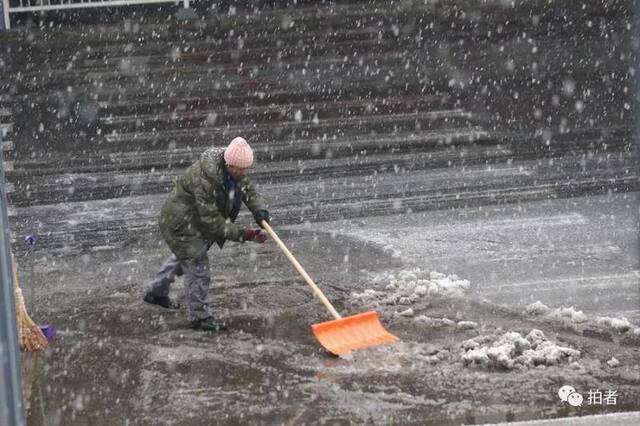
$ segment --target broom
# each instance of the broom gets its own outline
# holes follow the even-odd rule
[[[17,274],[17,265],[12,255],[12,273],[14,285],[18,331],[20,349],[24,351],[33,352],[43,350],[48,347],[48,341],[39,326],[28,315],[23,295],[18,283]]]

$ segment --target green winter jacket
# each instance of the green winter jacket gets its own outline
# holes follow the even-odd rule
[[[211,147],[180,177],[162,208],[159,223],[163,237],[176,257],[183,261],[193,260],[203,256],[214,241],[222,248],[225,240],[244,241],[242,228],[234,223],[243,201],[252,213],[265,209],[264,200],[256,191],[249,178],[245,176],[238,180],[234,193],[230,195],[224,183],[226,172],[222,151]]]

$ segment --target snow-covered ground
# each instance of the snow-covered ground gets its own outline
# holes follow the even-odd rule
[[[587,313],[640,320],[638,293],[640,289],[640,246],[637,192],[617,195],[531,202],[526,203],[366,218],[322,224],[321,231],[349,236],[376,245],[409,267],[457,276],[470,282],[470,294],[477,299],[486,299],[494,303],[517,309],[538,301],[553,308],[572,307]]]
[[[42,411],[31,411],[36,425],[42,412],[68,422],[78,414],[85,421],[162,418],[171,425],[192,417],[195,422],[258,422],[262,419],[307,423],[355,420],[379,423],[410,423],[412,419],[441,424],[491,422],[595,414],[639,409],[640,383],[638,324],[633,314],[634,282],[608,281],[603,277],[634,272],[632,231],[637,211],[626,207],[625,195],[368,218],[287,227],[277,226],[275,230],[343,315],[376,309],[385,327],[401,339],[396,343],[355,352],[343,358],[328,357],[315,340],[308,326],[330,318],[273,242],[257,246],[232,244],[211,252],[213,281],[209,297],[216,314],[227,318],[231,331],[209,337],[188,329],[185,312],[170,313],[142,304],[139,292],[168,252],[155,235],[115,250],[47,255],[37,252],[22,261],[21,275],[34,316],[55,324],[61,332],[50,352],[25,373],[33,404],[44,404]],[[549,300],[543,286],[517,285],[530,279],[531,270],[521,266],[536,260],[547,266],[552,257],[558,266],[537,272],[539,280],[601,277],[600,304],[605,307],[617,300],[626,300],[626,309],[593,309],[592,293]],[[569,384],[586,398],[582,407],[574,407],[558,399],[558,389]],[[589,390],[617,391],[616,405],[587,404]],[[593,248],[597,256],[585,255],[584,248],[617,246],[617,257],[598,258],[608,251]],[[607,204],[615,221],[598,222],[598,207]],[[501,293],[484,291],[491,283],[507,286]],[[99,387],[90,374],[100,364]],[[171,293],[179,298],[183,290],[179,281]],[[242,259],[252,262],[252,269],[243,267]]]

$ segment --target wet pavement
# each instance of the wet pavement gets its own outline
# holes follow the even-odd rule
[[[1,124],[12,140],[7,153],[13,247],[19,258],[21,283],[33,318],[57,325],[59,335],[46,354],[24,354],[24,380],[30,425],[167,424],[461,424],[575,416],[640,409],[638,177],[632,151],[628,2],[593,2],[580,7],[564,2],[350,2],[320,7],[310,5],[204,11],[202,20],[189,24],[115,17],[115,21],[69,29],[63,25],[3,34],[1,69],[11,78],[0,83]],[[157,212],[175,178],[210,144],[221,146],[240,133],[256,148],[255,182],[269,200],[275,229],[344,315],[374,309],[401,342],[339,358],[326,354],[313,338],[309,326],[329,317],[275,245],[230,245],[212,252],[211,306],[231,324],[228,333],[204,334],[189,330],[185,312],[170,312],[142,303],[139,293],[168,253],[157,232]],[[587,400],[581,408],[560,401],[556,391],[569,383]],[[616,404],[589,404],[588,390],[617,390]],[[40,237],[36,250],[27,254],[21,237],[34,233]],[[180,298],[183,288],[179,280],[172,293]]]
[[[466,209],[457,209],[371,218],[322,225],[324,230],[377,243],[395,257],[422,267],[465,277],[472,282],[471,291],[475,298],[484,299],[516,309],[539,300],[551,307],[575,305],[586,312],[605,315],[620,314],[636,320],[640,319],[640,301],[638,290],[640,279],[639,207],[638,193],[540,201]]]
[[[313,227],[283,228],[281,237],[344,314],[377,309],[386,327],[402,339],[397,343],[337,358],[325,353],[313,338],[309,325],[329,319],[327,314],[273,243],[262,245],[229,245],[223,250],[211,250],[214,278],[209,296],[215,312],[229,320],[231,330],[216,335],[189,330],[185,312],[168,312],[140,301],[141,286],[165,256],[166,249],[152,238],[143,247],[135,245],[119,250],[49,257],[46,253],[32,252],[22,270],[22,281],[30,283],[27,293],[35,318],[45,318],[59,327],[59,337],[45,354],[29,356],[32,370],[24,376],[30,382],[30,424],[254,424],[353,423],[452,424],[507,421],[637,410],[640,393],[640,330],[618,331],[590,323],[578,324],[525,314],[522,303],[485,289],[487,267],[476,249],[460,245],[455,228],[472,226],[478,218],[513,229],[513,208],[484,208],[432,213],[428,219],[431,232],[407,232],[402,227],[419,231],[426,218],[420,215],[405,216],[383,229],[396,233],[381,242],[379,220],[326,223],[318,233]],[[579,351],[578,357],[512,369],[464,362],[464,342],[477,338],[486,340],[513,331],[525,336],[535,329],[541,330],[550,342]],[[569,238],[578,248],[594,243],[591,235],[574,231],[576,216],[558,226],[557,215],[567,216],[558,203],[523,203],[519,207],[540,220],[518,223],[519,233],[501,234],[506,243],[493,249],[491,256],[500,260],[505,268],[494,268],[493,283],[509,283],[517,289],[523,276],[513,273],[529,256],[516,256],[511,246],[540,231],[541,222],[552,227],[557,237],[541,236],[551,243]],[[410,302],[383,302],[354,297],[373,288],[384,296],[391,291],[386,286],[407,271],[436,269],[470,280],[470,290],[454,294],[436,292]],[[618,219],[604,228],[621,233],[618,242],[629,241],[637,220],[637,209],[626,209],[623,196],[612,199],[574,199],[575,210],[609,201]],[[617,405],[572,407],[558,400],[557,390],[567,383],[586,394],[588,389],[615,389],[618,393]],[[620,316],[618,310],[592,309],[590,291],[570,301],[589,316],[600,315]],[[555,308],[569,301],[546,300],[543,285],[519,293],[525,304],[538,298]],[[608,298],[632,301],[637,295],[639,279],[637,275]],[[548,284],[577,271],[564,268],[543,270],[538,278]],[[548,255],[564,265],[576,257],[558,244]],[[432,256],[435,246],[458,252],[446,262]],[[423,243],[436,233],[441,225],[451,228],[437,245]],[[179,281],[171,294],[180,297],[182,289]],[[613,356],[620,362],[616,367],[606,364]],[[612,269],[625,270],[623,258]],[[626,265],[627,270],[638,270],[638,263]],[[241,266],[251,260],[254,268]],[[413,315],[399,314],[409,308]],[[468,236],[467,244],[479,241]],[[344,226],[353,232],[338,232]],[[615,242],[601,240],[606,247]]]

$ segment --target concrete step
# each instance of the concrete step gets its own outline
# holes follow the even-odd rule
[[[580,152],[587,157],[595,154],[608,152],[612,155],[632,152],[634,139],[633,129],[628,126],[612,126],[607,128],[590,128],[576,129],[562,133],[554,134],[552,138],[546,139],[544,135],[540,135],[529,137],[514,134],[494,135],[500,141],[511,146],[515,154],[519,158],[532,157],[543,158],[561,153]]]
[[[81,31],[83,37],[61,30],[31,30],[27,41],[16,37],[16,42],[37,46],[45,42],[66,55],[80,54],[95,51],[102,53],[99,48],[112,48],[116,50],[123,45],[139,46],[151,43],[166,44],[179,40],[185,44],[203,39],[213,41],[238,35],[250,41],[255,34],[257,41],[275,36],[285,40],[288,34],[294,41],[307,34],[321,33],[326,28],[334,29],[330,33],[345,31],[361,31],[393,37],[421,28],[426,36],[443,34],[459,40],[462,31],[468,36],[491,38],[498,40],[522,32],[523,27],[533,31],[532,36],[537,37],[541,34],[570,34],[572,28],[590,19],[594,22],[603,15],[622,15],[627,12],[623,3],[609,5],[604,9],[595,2],[583,8],[566,9],[559,5],[552,7],[536,2],[519,3],[505,7],[499,3],[487,2],[480,6],[476,2],[473,6],[475,13],[464,13],[468,5],[455,3],[455,7],[436,7],[433,3],[409,2],[389,4],[385,2],[364,5],[350,3],[322,7],[299,5],[287,8],[263,9],[256,11],[240,11],[232,16],[213,12],[209,17],[190,24],[174,26],[165,22],[144,22],[126,21],[117,25],[100,26],[99,30]],[[532,28],[523,16],[536,16],[540,24]],[[478,6],[484,11],[481,15],[477,14]],[[598,29],[594,27],[593,32],[600,36]],[[580,28],[583,34],[587,29]]]
[[[387,173],[403,174],[446,167],[473,167],[479,165],[514,165],[513,152],[505,148],[484,147],[471,145],[464,148],[453,149],[445,148],[429,152],[393,153],[373,155],[362,155],[358,153],[350,157],[272,162],[260,162],[251,175],[260,184],[269,184],[294,182],[302,188],[306,188],[305,181],[314,184],[322,181],[323,176],[340,177],[352,183],[360,176],[374,176]],[[173,186],[175,180],[189,163],[171,169],[144,171],[130,171],[71,173],[53,175],[11,174],[9,179],[16,184],[16,192],[10,201],[16,206],[36,205],[168,192]],[[614,156],[604,153],[586,159],[580,154],[570,154],[544,161],[536,160],[523,160],[535,163],[535,174],[545,181],[573,179],[577,181],[584,180],[590,176],[595,179],[606,176],[613,179],[626,179],[634,176],[633,159],[630,153]],[[468,186],[479,186],[479,182],[475,179],[472,183],[464,183]],[[345,190],[353,197],[353,185]],[[508,186],[513,183],[506,179],[501,185]],[[298,189],[292,188],[286,193],[290,196]],[[446,187],[454,185],[450,180]],[[456,178],[465,179],[464,174]]]
[[[160,131],[113,133],[104,136],[105,143],[120,150],[126,146],[149,146],[150,142],[178,146],[184,143],[194,146],[210,145],[214,141],[225,142],[232,135],[241,135],[260,144],[265,144],[277,141],[296,139],[301,136],[307,139],[319,139],[361,135],[365,133],[385,134],[421,130],[427,131],[455,127],[462,129],[474,128],[473,115],[461,108],[451,110],[438,110],[418,113],[390,114],[380,116],[344,117],[316,120],[312,117],[303,117],[300,121],[296,119],[270,124],[249,124],[214,126],[202,126],[198,128],[177,129]]]
[[[104,172],[62,173],[45,175],[32,173],[25,171],[11,173],[8,177],[16,185],[16,192],[11,199],[12,205],[19,206],[46,204],[137,195],[170,191],[176,178],[182,174],[185,168],[192,163],[186,163],[166,169],[153,169],[149,171],[129,170]],[[476,147],[471,145],[465,149],[464,160],[460,160],[459,151],[444,147],[431,152],[391,153],[372,155],[353,154],[349,157],[342,157],[327,159],[314,159],[291,161],[266,161],[258,163],[252,174],[257,182],[284,182],[292,179],[298,182],[316,180],[326,173],[334,177],[341,176],[345,178],[367,174],[399,170],[418,170],[424,168],[446,167],[448,165],[473,164],[490,162],[505,161],[512,154],[506,149],[488,147]]]
[[[302,113],[296,113],[285,121],[270,123],[245,123],[234,125],[218,124],[187,128],[171,128],[121,133],[116,129],[105,135],[96,127],[86,129],[92,134],[77,135],[72,127],[67,137],[60,129],[54,131],[55,125],[45,125],[47,142],[51,148],[47,153],[58,152],[73,155],[87,154],[106,155],[118,152],[137,152],[182,149],[197,149],[212,146],[225,146],[234,137],[241,135],[251,142],[254,148],[269,158],[280,156],[279,145],[289,145],[292,149],[292,156],[307,155],[324,140],[356,140],[365,136],[393,136],[423,132],[427,135],[431,132],[448,132],[456,129],[461,132],[479,129],[478,120],[469,112],[458,109],[413,113],[360,116],[319,119],[312,115],[306,116]],[[16,158],[25,159],[38,149],[39,142],[43,136],[36,132],[37,128],[33,131],[34,137],[26,140],[24,144],[17,148]],[[294,141],[304,140],[310,143],[304,148],[294,146]]]
[[[268,163],[274,161],[285,161],[338,158],[352,156],[356,154],[369,155],[380,153],[401,153],[412,149],[426,152],[448,147],[462,147],[468,145],[494,145],[498,143],[491,139],[489,134],[480,128],[463,129],[452,128],[414,133],[403,133],[362,136],[351,138],[337,137],[333,138],[313,139],[299,138],[267,145],[258,142],[253,145],[258,163]],[[82,156],[68,155],[59,151],[54,154],[48,153],[39,159],[31,157],[18,160],[18,168],[12,176],[19,178],[23,176],[33,176],[76,172],[81,173],[115,171],[145,171],[185,167],[195,161],[205,149],[214,144],[209,143],[202,146],[192,146],[185,148],[174,147],[166,150],[126,151],[118,151],[106,154],[93,154],[85,151]]]
[[[217,89],[213,86],[195,90],[184,88],[171,88],[171,92],[158,96],[143,89],[136,91],[126,91],[120,90],[108,93],[104,91],[98,94],[97,100],[101,116],[106,117],[111,115],[118,117],[125,115],[181,112],[220,108],[274,107],[278,106],[287,107],[292,104],[326,103],[324,104],[352,101],[364,101],[371,98],[372,102],[377,98],[416,97],[414,96],[441,98],[444,106],[451,98],[451,89],[445,86],[439,88],[432,86],[426,91],[424,84],[415,85],[404,82],[390,82],[383,86],[373,83],[361,82],[356,90],[338,90],[310,91],[284,87],[271,89],[267,91],[258,90],[257,83],[254,89],[248,91],[246,87],[237,89]],[[47,103],[59,101],[58,97],[53,98],[42,98],[40,102]]]
[[[219,40],[206,40],[158,42],[128,44],[121,42],[106,51],[87,49],[76,51],[68,58],[48,44],[39,50],[34,46],[29,48],[29,53],[20,52],[8,64],[9,69],[15,68],[20,78],[30,79],[43,75],[58,75],[65,72],[75,77],[88,73],[104,73],[119,71],[125,74],[127,69],[137,66],[147,69],[160,69],[164,67],[215,64],[230,67],[251,67],[273,65],[282,62],[290,63],[309,62],[312,66],[319,58],[360,59],[373,54],[381,58],[400,53],[408,59],[418,61],[424,58],[433,58],[439,48],[464,51],[469,55],[475,53],[466,46],[456,47],[460,38],[444,39],[438,34],[438,43],[431,42],[429,36],[420,25],[411,25],[411,33],[400,37],[384,38],[377,32],[348,33],[339,41],[331,39],[342,30],[328,31],[326,27],[316,34],[307,32],[291,38],[291,43],[281,36],[265,37],[264,33],[255,32],[255,43],[251,45],[251,39],[242,38],[240,43],[236,37],[226,42],[227,36]],[[558,38],[548,33],[536,38],[539,53],[562,51]],[[584,40],[584,47],[576,46],[571,49],[587,50],[589,46],[596,47],[608,44],[599,32]],[[497,40],[478,40],[480,44],[498,43]],[[33,62],[35,56],[41,66],[36,67]],[[487,62],[487,66],[495,65]]]
[[[146,84],[101,86],[99,91],[87,93],[82,85],[76,86],[66,93],[44,91],[38,94],[24,94],[19,97],[22,103],[32,103],[58,107],[62,104],[74,102],[95,102],[101,116],[188,111],[207,108],[236,108],[252,106],[271,106],[275,104],[318,102],[336,102],[372,98],[424,95],[441,96],[451,96],[452,89],[446,85],[426,84],[413,78],[399,80],[391,79],[383,84],[375,79],[360,82],[352,87],[334,87],[328,83],[323,86],[300,87],[281,84],[267,89],[264,82],[248,79],[242,84],[222,85],[214,80],[202,79],[193,82],[161,86]]]
[[[274,63],[266,63],[262,60],[255,63],[231,64],[168,64],[160,66],[151,66],[143,60],[129,62],[121,67],[111,69],[71,70],[63,69],[39,71],[17,75],[14,80],[21,95],[61,90],[65,91],[70,86],[78,85],[91,87],[91,91],[99,94],[105,86],[141,87],[158,92],[170,92],[171,88],[190,87],[197,85],[208,85],[217,89],[241,85],[246,87],[248,83],[253,90],[277,89],[281,87],[299,88],[305,85],[320,84],[341,87],[350,82],[374,80],[383,84],[396,76],[407,75],[407,66],[422,73],[434,74],[433,80],[438,80],[439,75],[446,76],[448,68],[444,64],[424,58],[412,60],[399,53],[379,55],[373,51],[354,60],[345,60],[345,56],[326,56],[296,61],[281,61]]]
[[[617,155],[631,152],[633,131],[626,127],[599,129],[579,129],[555,136],[553,143],[546,144],[542,136],[523,137],[521,133],[487,132],[480,127],[465,129],[452,127],[443,129],[348,137],[306,138],[299,137],[277,142],[252,141],[258,162],[285,161],[348,157],[356,154],[369,155],[380,153],[401,153],[411,150],[427,152],[444,147],[462,147],[470,145],[499,146],[508,147],[514,161],[519,159],[546,158],[568,154],[581,155],[587,158],[599,153]],[[92,172],[165,170],[184,167],[197,159],[204,149],[212,145],[224,146],[224,141],[216,142],[207,141],[201,144],[184,147],[176,145],[166,149],[128,150],[117,150],[107,153],[95,153],[85,152],[81,155],[60,151],[48,152],[40,158],[36,157],[17,158],[15,171],[12,175],[17,179],[26,176],[48,175],[62,173],[88,173]]]
[[[208,40],[157,42],[129,44],[123,43],[116,44],[110,49],[76,51],[58,55],[51,48],[41,49],[32,46],[28,56],[35,56],[42,59],[46,66],[41,70],[36,69],[25,59],[25,55],[16,56],[10,63],[10,69],[21,70],[28,76],[35,75],[39,72],[48,72],[52,70],[68,70],[72,72],[83,70],[111,70],[121,68],[125,62],[143,62],[150,66],[160,66],[174,64],[202,64],[209,63],[232,64],[289,60],[311,57],[335,55],[351,55],[355,52],[366,52],[376,48],[381,52],[389,52],[399,49],[402,43],[398,40],[382,40],[376,34],[366,33],[347,33],[338,38],[335,32],[317,34],[304,34],[294,40],[256,35],[256,39]]]
[[[389,51],[374,45],[363,51],[349,54],[329,52],[315,56],[303,51],[299,57],[277,59],[265,54],[259,56],[254,60],[239,58],[223,63],[196,63],[167,61],[157,64],[149,57],[128,58],[111,65],[81,69],[62,67],[57,69],[44,67],[15,74],[14,80],[20,87],[20,93],[34,93],[64,89],[75,83],[94,84],[100,87],[115,85],[147,86],[152,82],[156,88],[164,89],[175,86],[195,84],[205,75],[208,81],[218,82],[222,86],[248,80],[268,83],[270,88],[277,88],[284,82],[291,84],[290,74],[304,81],[313,81],[313,77],[328,80],[333,76],[354,80],[377,75],[404,75],[418,73],[429,76],[429,80],[438,81],[440,74],[450,79],[451,67],[465,68],[464,64],[483,63],[482,67],[473,71],[482,75],[520,76],[525,79],[529,75],[527,70],[520,67],[509,68],[504,66],[509,59],[498,44],[485,46],[481,49],[472,50],[467,46],[456,43],[426,43],[406,42],[397,47],[391,46]],[[536,51],[532,53],[525,52],[519,55],[528,57],[522,63],[553,61],[571,64],[572,72],[578,74],[598,74],[602,72],[595,63],[602,67],[602,60],[592,52],[611,48],[611,43],[602,39],[567,50],[560,40],[550,38],[536,43]],[[510,43],[508,50],[530,48],[526,41]],[[609,57],[607,60],[624,70],[625,61]],[[488,51],[493,51],[491,59],[486,57]],[[103,90],[94,88],[94,92],[98,94]],[[574,58],[587,58],[579,61]]]
[[[358,201],[348,198],[333,203],[314,198],[316,193],[307,194],[308,198],[295,205],[274,203],[270,208],[276,225],[329,221],[345,218],[368,217],[388,214],[394,211],[405,213],[447,208],[510,203],[534,200],[613,192],[620,192],[640,189],[638,178],[613,178],[605,176],[596,179],[588,178],[580,181],[560,182],[535,179],[504,187],[504,183],[497,186],[447,188],[448,179],[444,175],[441,182],[432,182],[438,189],[402,197],[382,194]],[[165,194],[139,197],[127,197],[109,200],[18,208],[12,210],[12,220],[16,224],[14,235],[25,235],[35,233],[39,234],[39,247],[50,253],[60,250],[90,250],[95,247],[110,247],[114,249],[143,240],[147,240],[149,235],[157,232],[157,216]],[[252,220],[245,211],[238,220],[247,224]],[[16,239],[14,246],[18,253],[24,250],[24,244]],[[270,194],[272,188],[262,185],[265,194]],[[34,223],[38,224],[37,230],[32,227]],[[94,217],[101,217],[99,222]]]
[[[121,132],[160,130],[175,128],[183,129],[211,125],[223,126],[246,125],[266,123],[270,124],[283,123],[293,120],[310,120],[314,122],[342,117],[361,117],[420,112],[448,109],[453,111],[454,103],[448,96],[415,95],[411,96],[375,98],[345,101],[290,103],[286,105],[248,106],[234,108],[198,109],[187,111],[175,111],[163,113],[110,116],[98,118],[100,130],[106,134],[114,130]]]

